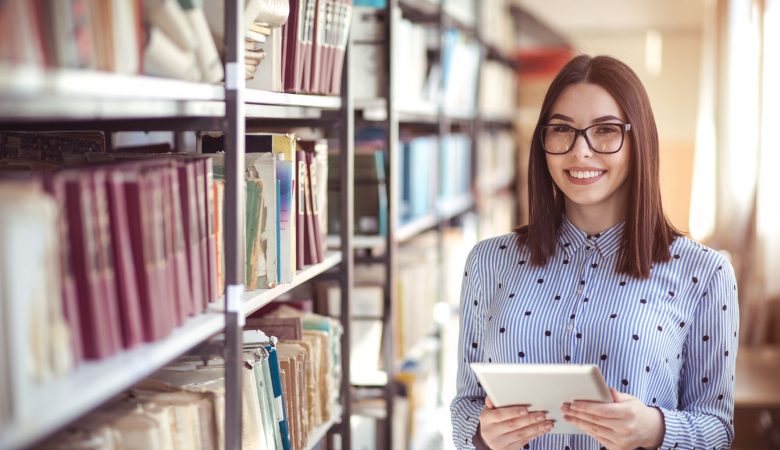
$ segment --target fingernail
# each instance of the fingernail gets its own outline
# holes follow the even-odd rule
[[[540,422],[544,420],[544,417],[542,416],[537,416],[536,419],[537,422]]]

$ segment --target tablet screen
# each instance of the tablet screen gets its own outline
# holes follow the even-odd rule
[[[530,411],[548,411],[548,416],[556,422],[550,433],[561,434],[583,434],[583,432],[564,420],[560,408],[563,403],[579,400],[588,400],[606,402],[612,401],[609,389],[598,367],[594,365],[584,365],[500,364],[472,363],[471,367],[486,393],[497,407],[520,405],[530,405]]]

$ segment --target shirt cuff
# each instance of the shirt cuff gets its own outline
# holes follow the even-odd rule
[[[686,438],[687,418],[679,411],[670,410],[659,407],[655,407],[662,413],[665,427],[663,442],[659,448],[665,450],[669,449],[688,448],[688,439]]]

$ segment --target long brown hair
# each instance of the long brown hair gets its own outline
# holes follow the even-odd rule
[[[544,99],[539,117],[531,142],[528,175],[529,209],[529,224],[516,229],[521,245],[527,243],[531,255],[530,260],[533,265],[545,266],[556,250],[558,232],[562,223],[564,208],[564,194],[554,182],[547,166],[545,153],[542,147],[540,127],[548,122],[551,108],[565,88],[573,84],[584,82],[599,85],[611,94],[623,111],[632,127],[627,137],[631,140],[633,152],[630,162],[629,175],[626,181],[630,184],[624,231],[617,268],[617,272],[640,278],[648,278],[652,262],[668,261],[671,257],[669,248],[674,239],[681,235],[669,222],[663,212],[659,182],[659,148],[656,124],[647,94],[640,80],[631,68],[613,57],[580,55],[569,61],[561,70],[551,84]]]

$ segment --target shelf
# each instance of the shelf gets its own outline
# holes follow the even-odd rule
[[[407,241],[428,230],[435,228],[439,224],[439,220],[435,214],[431,213],[412,220],[409,222],[398,227],[395,234],[395,242],[400,243]],[[354,236],[352,242],[353,249],[373,249],[379,251],[384,251],[386,243],[386,237],[378,235],[374,236]],[[340,245],[340,237],[331,235],[327,240],[327,244],[329,248],[338,248]]]
[[[25,407],[34,412],[25,420],[9,423],[0,430],[0,448],[7,450],[24,448],[30,446],[99,406],[200,343],[223,330],[225,325],[224,314],[207,312],[201,315],[193,317],[162,341],[146,344],[103,360],[83,363],[70,373],[40,389],[35,398],[25,402]]]
[[[398,227],[395,234],[397,242],[404,242],[424,232],[437,226],[439,221],[435,214],[428,214],[412,220],[405,224]]]
[[[244,99],[246,104],[269,105],[291,107],[314,108],[324,110],[337,110],[341,108],[341,97],[337,96],[325,96],[302,94],[294,94],[264,91],[248,89],[244,91]]]
[[[302,270],[297,272],[291,284],[281,284],[271,289],[263,289],[248,291],[243,294],[243,298],[242,309],[245,316],[249,315],[268,304],[281,295],[304,283],[338,265],[342,259],[342,255],[340,251],[329,251],[326,255],[324,261],[318,264],[307,266]]]
[[[343,409],[341,405],[335,405],[334,411],[330,420],[315,429],[310,433],[307,445],[304,448],[304,450],[313,450],[325,437],[332,427],[342,421]]]
[[[510,173],[501,175],[501,176],[489,179],[484,179],[476,184],[479,195],[494,195],[510,188],[515,184],[515,175]]]
[[[515,119],[511,114],[497,113],[482,113],[480,118],[483,123],[484,124],[490,127],[513,128]]]
[[[438,15],[440,6],[439,2],[427,0],[399,0],[398,5],[405,17],[414,22],[423,23],[436,23],[438,20]]]
[[[225,325],[224,316],[219,310],[224,306],[224,302],[214,302],[206,313],[189,319],[183,326],[176,329],[170,336],[159,342],[144,345],[104,360],[84,363],[71,373],[41,389],[32,402],[26,402],[26,406],[36,414],[27,421],[11,423],[0,430],[0,448],[7,450],[27,447],[94,409],[197,345],[223,330]],[[297,273],[293,283],[278,286],[272,289],[249,291],[244,294],[243,313],[248,315],[272,301],[280,295],[341,263],[341,252],[329,252],[322,263],[306,267]]]
[[[445,221],[450,220],[471,210],[474,206],[474,198],[469,194],[452,199],[444,200],[439,201],[438,206],[440,219]]]
[[[11,121],[48,120],[92,120],[214,118],[220,118],[225,116],[224,89],[222,84],[197,83],[140,75],[136,76],[86,70],[66,69],[44,70],[33,67],[23,67],[0,64],[0,98],[4,99],[0,107],[0,120]],[[292,94],[246,89],[244,94],[246,118],[266,118],[299,119],[319,118],[322,111],[335,111],[341,108],[341,98],[337,96],[324,96]]]
[[[439,118],[438,106],[434,103],[421,100],[399,100],[395,104],[399,122],[406,124],[438,124]],[[383,121],[387,120],[386,98],[377,98],[375,99],[359,99],[355,101],[355,110],[362,112],[363,119],[367,121]],[[472,110],[445,110],[443,113],[443,119],[453,121],[471,121],[475,119],[477,114]]]
[[[514,56],[508,53],[491,43],[483,42],[482,44],[486,51],[486,58],[489,60],[498,62],[512,69],[517,69],[518,63]]]
[[[142,118],[224,117],[224,90],[222,86],[146,76],[134,76],[103,72],[69,69],[42,70],[34,67],[23,67],[0,64],[0,98],[4,99],[0,105],[0,120],[34,120],[55,119],[68,120]]]

